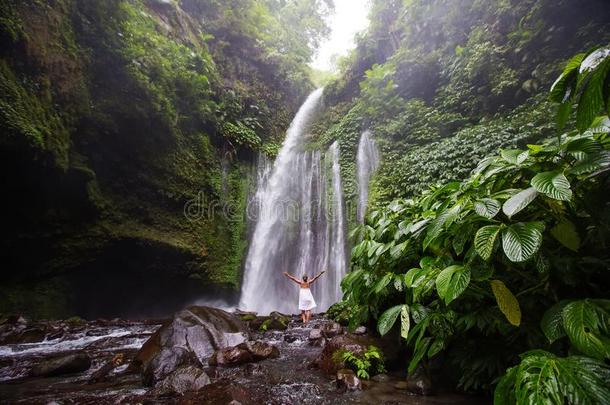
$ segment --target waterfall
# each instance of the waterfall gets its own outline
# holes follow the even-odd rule
[[[341,180],[339,159],[340,155],[338,142],[334,141],[327,153],[331,160],[332,182],[332,191],[330,205],[330,217],[327,226],[327,237],[329,244],[327,251],[329,252],[328,263],[327,267],[334,270],[328,277],[328,284],[329,289],[328,294],[324,295],[323,299],[331,298],[332,302],[321,301],[325,309],[341,297],[340,282],[347,272],[346,254],[345,227],[344,219],[343,188]]]
[[[375,142],[371,137],[371,132],[367,130],[362,133],[359,143],[357,154],[357,171],[359,196],[357,210],[357,218],[360,223],[364,222],[365,213],[368,201],[369,187],[370,178],[372,174],[377,168],[379,164],[379,154]]]
[[[283,275],[284,270],[300,278],[304,274],[312,276],[323,270],[328,272],[312,286],[312,292],[318,304],[317,311],[322,311],[341,298],[339,284],[346,270],[345,234],[344,213],[339,166],[339,149],[336,143],[325,153],[303,150],[302,141],[320,106],[322,89],[318,89],[309,96],[292,121],[281,149],[270,173],[265,173],[265,167],[259,167],[259,183],[255,198],[257,215],[245,264],[244,277],[239,308],[265,313],[276,311],[287,313],[297,313],[298,286]]]

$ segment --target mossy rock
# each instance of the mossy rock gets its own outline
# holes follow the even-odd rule
[[[250,322],[256,319],[258,317],[254,314],[245,314],[239,316],[242,321],[246,322]]]

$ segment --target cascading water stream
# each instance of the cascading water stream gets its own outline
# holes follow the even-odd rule
[[[264,175],[265,166],[259,167],[259,188],[255,195],[257,216],[245,264],[243,284],[239,308],[264,313],[275,311],[287,313],[297,312],[298,286],[283,276],[284,270],[298,277],[304,274],[312,276],[323,270],[328,272],[311,288],[318,305],[317,310],[322,311],[341,298],[339,284],[346,271],[345,228],[340,174],[338,145],[334,144],[324,156],[318,151],[306,151],[302,149],[303,138],[320,107],[322,89],[318,89],[311,94],[299,110],[289,128],[284,142],[270,174]],[[332,161],[330,169],[326,163]]]
[[[365,213],[368,201],[369,188],[369,184],[372,173],[376,170],[379,164],[379,154],[375,142],[371,137],[371,132],[367,130],[362,133],[359,143],[357,154],[357,170],[359,197],[357,211],[357,218],[360,223],[364,222]]]

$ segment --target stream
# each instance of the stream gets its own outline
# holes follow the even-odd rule
[[[140,347],[161,326],[161,321],[148,321],[100,320],[86,323],[50,322],[22,325],[2,325],[5,341],[8,327],[23,329],[28,332],[20,335],[28,340],[43,339],[37,342],[4,344],[0,346],[0,402],[4,404],[116,404],[149,403],[219,404],[232,402],[223,399],[228,395],[242,404],[371,404],[485,404],[483,400],[455,394],[444,394],[425,397],[412,395],[395,387],[400,381],[404,381],[405,375],[392,374],[363,381],[363,391],[346,392],[337,388],[337,382],[311,366],[323,348],[312,344],[310,336],[313,329],[320,328],[326,323],[333,322],[316,315],[311,323],[304,326],[295,315],[284,331],[251,332],[253,338],[276,346],[280,352],[280,357],[232,367],[208,367],[204,369],[212,381],[197,393],[160,397],[142,384],[141,375],[130,371],[128,365]],[[91,367],[86,371],[54,377],[33,377],[29,371],[38,364],[51,358],[72,353],[86,353],[91,359]],[[122,354],[126,361],[111,372],[103,382],[91,382],[92,374],[118,354]]]

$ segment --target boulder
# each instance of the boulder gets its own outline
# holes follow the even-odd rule
[[[353,370],[349,369],[339,369],[336,376],[337,388],[350,391],[362,390],[362,385],[361,381],[355,374]]]
[[[244,344],[240,344],[240,345],[232,347],[221,349],[214,353],[209,360],[209,366],[234,366],[250,362],[254,360],[253,355],[249,352],[248,348]]]
[[[270,358],[275,358],[279,357],[279,350],[277,347],[261,341],[248,341],[233,347],[224,348],[217,351],[213,354],[209,361],[210,366],[234,366],[250,362],[258,361]]]
[[[367,349],[369,345],[376,344],[371,338],[349,334],[345,334],[336,336],[328,340],[319,356],[314,361],[314,365],[319,368],[330,376],[334,376],[337,372],[339,370],[346,366],[341,362],[336,362],[333,358],[334,353],[340,350],[349,351],[357,355],[362,355]]]
[[[91,365],[91,358],[85,353],[78,353],[63,356],[52,359],[44,360],[39,363],[32,368],[31,373],[32,376],[50,377],[66,374],[76,373],[85,371],[89,369]]]
[[[246,325],[237,316],[216,308],[192,306],[175,314],[171,322],[166,323],[146,341],[135,357],[130,366],[131,370],[142,372],[145,384],[150,386],[162,380],[181,366],[193,365],[199,367],[205,365],[209,357],[216,351],[223,348],[234,346],[247,340],[249,336]]]
[[[252,355],[255,361],[262,360],[269,358],[278,358],[280,354],[279,350],[276,346],[266,343],[262,341],[249,341],[245,343],[248,350]]]
[[[343,328],[342,327],[339,323],[335,322],[328,322],[321,324],[319,329],[320,329],[322,336],[326,338],[331,338],[335,336],[339,335],[343,332]]]
[[[198,391],[206,385],[211,383],[210,379],[206,373],[200,368],[193,366],[185,366],[177,369],[161,381],[156,384],[152,394],[159,395],[161,396],[177,394],[182,395],[188,392]]]
[[[312,329],[309,334],[309,340],[316,340],[322,338],[322,331],[319,329]]]
[[[427,369],[420,364],[414,371],[413,373],[408,376],[406,381],[407,385],[407,390],[412,393],[419,395],[427,396],[432,394],[432,382],[429,374]]]
[[[364,326],[360,326],[356,328],[352,333],[356,335],[363,335],[367,333],[367,328]]]
[[[290,321],[290,317],[285,315],[278,312],[273,312],[268,316],[258,316],[251,320],[250,321],[249,325],[252,330],[259,331],[267,331],[274,330],[281,331],[286,330]]]

